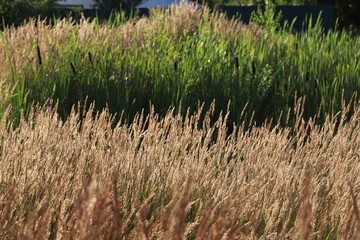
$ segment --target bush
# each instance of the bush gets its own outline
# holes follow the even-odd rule
[[[30,18],[39,16],[44,17],[52,16],[53,13],[55,13],[56,4],[57,0],[14,0],[16,1],[10,0],[0,0],[0,14],[3,18],[0,24],[0,29],[4,29],[4,25],[17,25],[21,24],[25,20]]]

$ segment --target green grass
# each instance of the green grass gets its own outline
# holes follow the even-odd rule
[[[59,113],[66,119],[74,103],[81,102],[87,97],[89,102],[95,101],[98,110],[108,106],[111,113],[124,112],[125,119],[131,121],[136,113],[142,109],[149,111],[150,101],[154,106],[156,112],[164,115],[170,106],[182,107],[184,115],[188,107],[192,113],[198,109],[198,102],[205,102],[205,111],[215,99],[218,111],[230,109],[229,122],[239,122],[242,110],[247,104],[247,120],[255,110],[254,120],[261,123],[267,118],[277,118],[281,112],[287,113],[298,97],[306,97],[304,118],[315,116],[320,105],[320,122],[329,116],[334,116],[341,108],[342,100],[349,102],[354,93],[360,90],[360,38],[345,31],[336,31],[323,32],[318,21],[311,24],[309,28],[299,33],[293,33],[291,27],[272,29],[266,28],[253,24],[249,26],[243,25],[237,20],[228,20],[218,13],[210,14],[208,9],[203,10],[187,7],[183,7],[176,10],[166,11],[155,10],[149,19],[132,18],[126,20],[123,14],[113,15],[107,23],[100,24],[98,20],[91,21],[83,19],[78,24],[69,20],[56,21],[52,26],[42,23],[33,21],[17,29],[7,29],[1,33],[1,60],[5,73],[1,80],[14,88],[14,95],[2,108],[11,101],[14,115],[17,120],[22,108],[26,113],[33,102],[44,104],[49,97],[59,101]],[[28,34],[28,38],[16,37],[19,32]],[[285,123],[286,114],[282,115]]]

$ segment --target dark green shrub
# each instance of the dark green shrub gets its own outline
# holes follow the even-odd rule
[[[0,24],[0,29],[4,29],[4,25],[18,25],[22,23],[26,20],[32,17],[51,17],[55,13],[56,9],[56,4],[57,0],[0,0],[0,15],[2,18]]]

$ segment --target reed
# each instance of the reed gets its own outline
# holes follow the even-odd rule
[[[113,15],[107,23],[101,24],[96,20],[82,19],[76,22],[70,19],[57,20],[51,25],[34,20],[17,28],[8,28],[1,32],[0,65],[1,81],[15,91],[11,101],[15,116],[18,120],[22,108],[27,115],[32,102],[43,104],[48,98],[59,99],[59,112],[65,118],[69,115],[72,105],[78,101],[84,101],[85,97],[96,102],[96,109],[100,110],[107,106],[111,113],[124,111],[125,118],[131,122],[136,113],[142,109],[149,113],[149,102],[154,105],[156,112],[164,115],[170,106],[189,108],[191,112],[195,112],[199,102],[205,102],[205,109],[209,108],[211,102],[215,99],[217,106],[217,116],[221,110],[225,111],[230,101],[230,111],[229,122],[239,123],[242,109],[247,105],[247,119],[255,111],[254,119],[261,124],[266,118],[277,118],[281,112],[286,113],[293,104],[296,97],[306,97],[304,116],[310,117],[316,114],[319,106],[321,105],[319,122],[335,115],[341,108],[341,95],[345,101],[349,102],[353,93],[359,91],[360,67],[359,37],[345,31],[335,31],[323,32],[318,21],[310,21],[308,29],[298,33],[293,33],[291,27],[277,28],[275,32],[273,24],[267,29],[257,24],[243,25],[239,19],[228,20],[222,13],[210,13],[209,9],[198,9],[192,6],[184,6],[167,11],[163,10],[153,10],[149,18],[134,17],[127,20],[123,14]]]
[[[267,29],[256,23],[245,25],[235,19],[230,20],[220,13],[187,5],[167,11],[154,10],[149,18],[137,17],[126,19],[124,14],[113,15],[107,23],[82,18],[78,23],[70,19],[55,20],[54,24],[33,20],[17,28],[6,28],[0,35],[0,239],[358,239],[360,229],[358,200],[360,167],[360,103],[355,95],[359,90],[360,38],[345,31],[323,32],[318,22],[308,24],[309,28],[299,33],[293,33],[290,27]]]

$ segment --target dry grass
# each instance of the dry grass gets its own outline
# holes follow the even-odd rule
[[[255,40],[261,31],[234,21],[229,21],[219,14],[212,15],[195,8],[179,8],[168,14],[154,14],[148,19],[132,20],[119,26],[99,25],[84,19],[78,24],[60,21],[54,27],[42,22],[33,21],[21,27],[5,29],[1,39],[0,58],[0,112],[3,116],[0,123],[0,239],[243,239],[360,239],[359,195],[360,187],[360,115],[359,102],[350,107],[345,106],[339,115],[321,125],[316,125],[316,119],[302,120],[303,102],[299,101],[295,106],[293,128],[283,128],[267,122],[260,127],[239,125],[229,134],[226,124],[228,115],[219,118],[217,123],[211,124],[214,105],[200,124],[200,112],[185,118],[171,110],[161,119],[153,108],[150,115],[139,114],[130,125],[115,122],[107,109],[97,113],[92,107],[88,111],[74,110],[66,121],[61,120],[56,109],[35,107],[15,126],[10,124],[11,111],[6,109],[14,92],[15,83],[9,84],[13,71],[41,73],[39,51],[43,65],[47,65],[60,77],[68,70],[58,65],[65,61],[68,66],[74,54],[71,49],[84,49],[85,56],[91,51],[95,60],[108,52],[133,46],[144,49],[148,48],[143,39],[162,34],[175,43],[180,38],[194,33],[200,27],[228,39],[238,39],[250,29]],[[199,26],[200,18],[205,26]]]
[[[115,128],[106,109],[101,113],[74,111],[66,122],[60,121],[54,108],[51,113],[35,107],[27,120],[22,120],[19,127],[14,129],[6,123],[6,114],[0,123],[0,239],[359,239],[359,217],[358,202],[360,166],[360,110],[357,103],[353,109],[345,108],[338,121],[328,121],[322,126],[315,125],[313,119],[306,123],[301,118],[301,101],[294,110],[298,116],[294,129],[271,128],[269,124],[244,130],[244,126],[235,128],[231,135],[226,134],[225,116],[212,125],[206,119],[200,129],[198,125],[199,115],[189,116],[183,121],[181,116],[170,110],[164,119],[160,119],[154,112],[148,116],[139,115],[130,126],[118,123]],[[348,121],[344,121],[349,110],[355,111]],[[79,121],[80,114],[85,114],[83,120]]]

